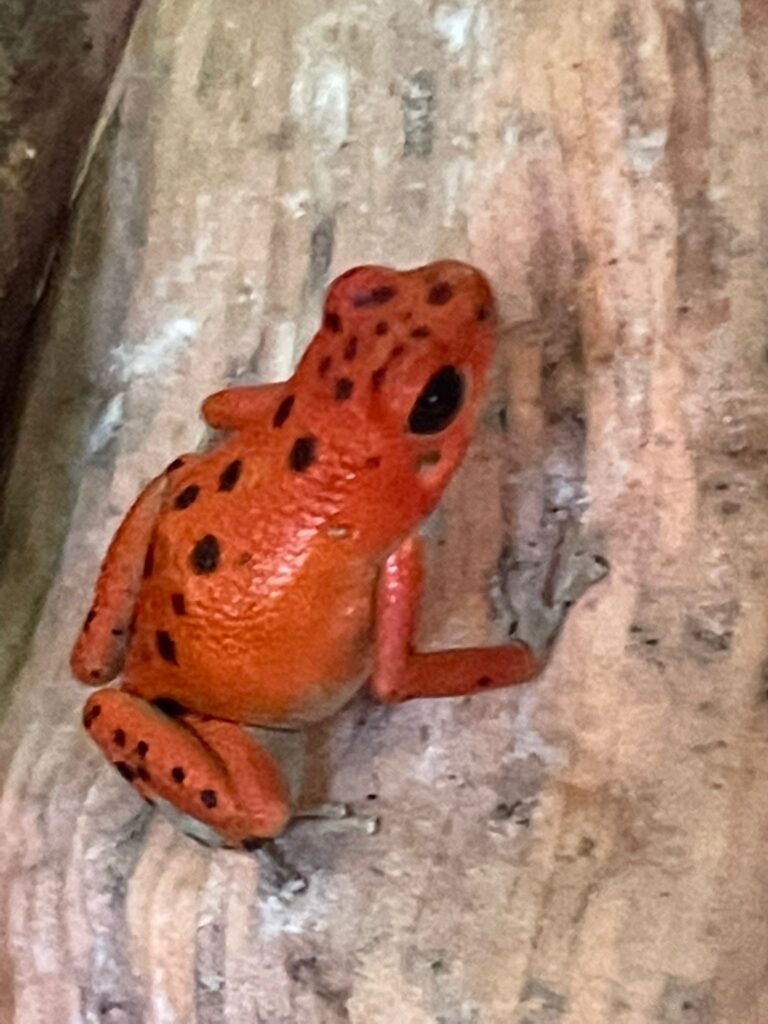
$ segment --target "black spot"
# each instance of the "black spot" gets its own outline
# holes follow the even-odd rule
[[[354,385],[352,380],[348,378],[341,378],[336,381],[335,388],[335,400],[347,400],[352,394],[354,389]]]
[[[372,289],[359,292],[352,298],[352,305],[356,308],[360,308],[372,306],[380,306],[390,301],[396,293],[394,288],[390,286],[379,286]]]
[[[93,670],[89,672],[89,678],[94,679],[92,680],[97,680],[101,678],[101,672],[98,670]]]
[[[163,659],[173,664],[178,664],[176,656],[176,649],[175,644],[170,634],[166,631],[159,631],[156,631],[156,643],[158,652]]]
[[[174,502],[175,509],[185,509],[195,502],[200,492],[199,486],[194,484],[190,484],[181,491],[177,496]]]
[[[136,750],[137,754],[141,757],[145,757],[149,749],[149,745],[145,742],[147,741],[140,740],[137,745]]]
[[[325,355],[320,361],[318,365],[318,371],[320,376],[324,376],[330,368],[332,363],[332,357],[329,355]]]
[[[338,333],[342,331],[343,327],[341,319],[337,313],[329,312],[325,314],[324,325],[327,329],[335,333]]]
[[[167,716],[172,718],[176,718],[186,713],[187,709],[175,699],[167,697],[159,697],[152,700],[151,703]]]
[[[411,330],[410,335],[415,338],[427,338],[430,334],[430,330],[427,326],[423,325]]]
[[[90,706],[83,716],[83,723],[86,729],[90,729],[93,722],[101,713],[101,707],[99,704],[95,704]]]
[[[125,631],[125,630],[118,628],[116,628],[111,630],[111,635],[116,636],[120,636],[124,635]]]
[[[427,296],[427,303],[434,305],[444,305],[452,299],[453,295],[453,287],[447,282],[438,282],[431,287]]]
[[[493,681],[491,677],[487,676],[482,676],[477,679],[476,684],[479,687],[486,687],[492,685]]]
[[[295,400],[294,396],[289,394],[282,399],[273,417],[273,426],[279,428],[285,423],[292,409]]]
[[[435,466],[440,460],[441,456],[440,450],[429,450],[421,454],[418,459],[420,469],[421,468]]]
[[[116,745],[120,747],[124,747],[126,742],[126,737],[125,732],[121,729],[116,729],[113,734],[113,741]]]
[[[381,336],[387,334],[389,330],[389,326],[387,322],[381,321],[376,324],[375,329],[375,334]]]
[[[132,782],[135,776],[134,771],[130,765],[122,761],[113,762],[115,768],[125,780]]]
[[[148,770],[142,765],[138,765],[135,769],[136,776],[141,780],[145,782],[151,782],[151,776]]]
[[[365,464],[367,468],[377,468],[381,465],[381,461],[382,461],[380,456],[371,456],[366,459]]]
[[[404,353],[405,349],[404,345],[396,345],[392,350],[390,354],[390,360],[397,358]]]
[[[358,340],[356,336],[353,336],[348,339],[344,348],[343,355],[347,361],[351,361],[356,357],[358,345]]]
[[[207,534],[195,543],[190,556],[191,567],[195,573],[201,575],[213,572],[217,569],[220,557],[220,549],[218,539],[211,534]]]
[[[182,615],[186,614],[185,599],[183,593],[173,593],[171,596],[171,602],[173,610],[177,615]]]
[[[217,795],[215,791],[211,789],[203,789],[200,793],[200,798],[203,804],[209,809],[217,806]]]
[[[179,783],[183,783],[185,776],[185,772],[182,767],[176,766],[171,770],[171,776],[175,782]]]
[[[154,564],[154,544],[151,542],[148,546],[146,551],[143,569],[143,577],[146,578],[150,577],[152,573]]]
[[[247,851],[252,852],[261,848],[264,841],[256,836],[248,836],[242,842],[242,847]]]
[[[298,472],[304,472],[316,460],[316,438],[310,434],[296,439],[289,455],[289,463],[292,469]]]
[[[184,462],[183,458],[176,458],[166,467],[166,472],[171,472],[183,466]]]
[[[87,630],[96,615],[95,609],[91,609],[88,613],[85,620],[84,627]]]
[[[387,366],[381,366],[371,374],[371,386],[374,391],[379,391],[386,375]]]
[[[218,491],[229,492],[233,490],[239,480],[242,470],[242,460],[236,459],[228,464],[219,476],[219,482]]]
[[[490,312],[488,308],[484,306],[481,306],[477,308],[476,317],[478,321],[484,321],[490,316]]]

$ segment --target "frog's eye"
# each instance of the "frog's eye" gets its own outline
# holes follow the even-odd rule
[[[463,402],[465,389],[463,377],[454,366],[445,365],[433,374],[416,400],[408,419],[408,430],[416,434],[435,434],[446,428],[454,419]]]

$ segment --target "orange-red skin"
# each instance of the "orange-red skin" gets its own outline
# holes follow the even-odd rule
[[[357,267],[338,278],[328,292],[321,326],[289,381],[220,392],[207,399],[202,410],[209,423],[228,432],[212,450],[182,457],[148,485],[125,519],[105,559],[91,612],[72,653],[72,672],[84,682],[102,685],[121,673],[120,689],[140,702],[91,699],[86,710],[92,735],[114,762],[120,759],[111,736],[121,733],[120,708],[141,716],[144,701],[174,702],[183,708],[189,728],[166,729],[156,707],[142,719],[162,744],[164,767],[171,765],[175,748],[197,759],[188,741],[197,715],[234,723],[293,728],[321,720],[342,706],[374,670],[374,648],[380,650],[373,689],[382,700],[466,692],[529,678],[537,667],[523,645],[472,652],[441,667],[455,681],[442,686],[427,662],[399,682],[387,668],[398,660],[386,648],[400,645],[403,665],[412,654],[410,644],[419,573],[409,571],[404,615],[397,611],[397,553],[438,500],[466,450],[482,402],[494,336],[494,303],[486,278],[463,263],[444,261],[406,272],[375,266]],[[407,427],[410,410],[429,378],[446,364],[458,368],[464,380],[465,399],[452,423],[435,434],[413,434]],[[217,820],[212,824],[230,838],[240,842],[248,829]],[[146,797],[155,794],[157,784],[130,778]],[[275,834],[285,823],[280,814],[258,834]],[[376,629],[378,587],[380,608],[389,608]],[[482,662],[497,651],[492,673]]]

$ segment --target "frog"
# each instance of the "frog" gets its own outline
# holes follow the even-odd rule
[[[83,727],[116,770],[148,801],[198,823],[227,847],[253,851],[283,834],[297,811],[284,770],[259,733],[303,730],[338,713],[367,683],[374,699],[389,705],[417,699],[465,697],[530,681],[544,669],[547,647],[517,639],[495,646],[419,651],[415,641],[424,570],[424,541],[420,531],[465,456],[483,407],[497,324],[496,302],[487,277],[468,263],[445,259],[405,271],[367,263],[339,275],[327,290],[318,329],[288,381],[227,387],[204,400],[201,413],[216,439],[206,450],[180,455],[145,486],[121,522],[102,564],[91,605],[71,654],[73,676],[96,689],[83,705]]]

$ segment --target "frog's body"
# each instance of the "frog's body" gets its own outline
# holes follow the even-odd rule
[[[144,490],[121,526],[103,565],[94,603],[72,656],[73,672],[86,683],[103,683],[122,673],[120,689],[94,693],[84,711],[85,726],[117,767],[148,799],[159,796],[218,830],[228,841],[248,845],[282,830],[289,817],[288,797],[277,763],[240,728],[240,723],[292,728],[331,716],[371,674],[375,693],[384,700],[469,693],[530,678],[539,667],[526,645],[417,655],[411,645],[420,582],[420,552],[412,533],[437,501],[465,452],[482,399],[493,339],[494,305],[485,277],[464,264],[446,261],[407,272],[361,266],[337,279],[326,298],[323,324],[290,380],[284,383],[223,391],[205,401],[207,422],[231,432],[215,449],[178,458]]]

